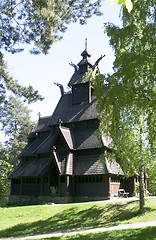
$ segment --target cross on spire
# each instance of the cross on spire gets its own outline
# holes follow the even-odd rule
[[[41,112],[38,113],[39,119],[41,116]]]
[[[85,38],[85,50],[87,50],[87,38]]]

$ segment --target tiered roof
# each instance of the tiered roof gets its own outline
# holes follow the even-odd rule
[[[46,174],[49,166],[55,162],[55,167],[56,165],[60,174],[88,175],[95,174],[105,174],[109,173],[114,174],[124,174],[117,163],[114,163],[111,166],[107,160],[104,168],[99,159],[101,152],[98,150],[96,154],[90,151],[101,148],[101,144],[95,135],[95,131],[99,128],[99,121],[97,117],[98,112],[96,108],[97,102],[95,96],[91,96],[91,101],[82,102],[77,104],[73,104],[72,99],[72,93],[68,93],[61,96],[61,97],[52,115],[48,117],[40,117],[37,125],[35,131],[28,136],[31,140],[19,156],[22,160],[20,164],[16,167],[14,171],[10,176],[10,178],[14,178],[24,176],[37,176]],[[75,72],[70,80],[68,85],[71,86],[78,84],[84,84],[83,79],[84,71],[82,70],[90,68],[94,70],[96,66],[91,63],[90,58],[90,53],[85,49],[82,54],[83,59],[78,64],[79,68],[75,68]],[[58,143],[61,137],[66,145],[67,151],[66,155],[61,155],[57,148],[57,141]],[[111,141],[109,137],[102,136],[103,149],[108,146]],[[83,151],[89,151],[84,156],[76,154]],[[52,157],[43,158],[42,155],[50,153]]]

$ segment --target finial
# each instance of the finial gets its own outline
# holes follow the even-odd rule
[[[59,82],[56,83],[54,82],[55,85],[59,87],[61,92],[61,96],[63,96],[65,92],[64,91],[63,85],[58,83]]]
[[[87,50],[87,38],[85,38],[85,50]]]
[[[75,72],[78,71],[78,67],[75,63],[74,65],[72,62],[68,64],[71,65],[73,68],[74,66]]]
[[[39,120],[41,116],[41,112],[38,113],[39,118]]]
[[[99,62],[103,59],[104,56],[105,58],[105,55],[101,55],[101,57],[97,59],[97,60],[94,65],[94,66],[98,66]]]
[[[59,124],[60,128],[63,122],[60,118],[59,120]]]
[[[33,123],[31,126],[31,132],[34,132],[35,128],[35,125]]]

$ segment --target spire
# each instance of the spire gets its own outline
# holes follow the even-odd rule
[[[85,49],[87,52],[87,38],[85,38]]]
[[[82,59],[75,67],[75,64],[71,63],[70,65],[72,65],[75,69],[75,71],[73,75],[68,84],[68,86],[71,86],[77,84],[84,83],[83,78],[84,73],[88,71],[89,68],[94,69],[94,66],[90,60],[91,55],[87,49],[88,45],[87,47],[87,38],[85,38],[85,50],[81,53]]]
[[[92,55],[88,52],[87,47],[87,38],[85,38],[85,50],[81,53],[81,57],[82,55],[84,61],[84,59],[88,59],[88,61],[91,56]]]
[[[41,118],[41,112],[38,113],[39,119]]]

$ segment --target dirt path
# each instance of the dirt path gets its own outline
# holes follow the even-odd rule
[[[42,234],[27,236],[12,237],[6,238],[0,238],[0,240],[19,239],[23,240],[26,239],[31,239],[36,238],[34,239],[41,238],[47,238],[59,236],[64,235],[70,235],[86,233],[102,232],[107,231],[119,230],[126,229],[138,228],[152,226],[156,226],[156,220],[154,221],[147,222],[143,222],[128,224],[124,224],[116,226],[104,228],[99,228],[83,230],[70,231],[66,232],[55,232],[46,234]]]

